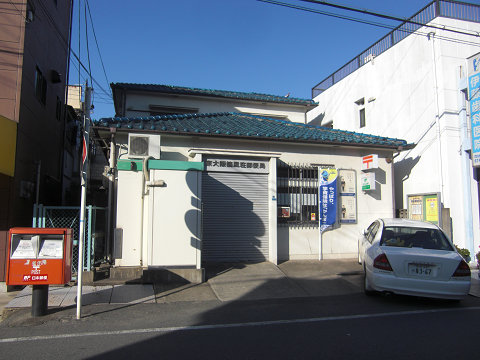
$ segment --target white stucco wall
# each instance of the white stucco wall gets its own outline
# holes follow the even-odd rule
[[[475,246],[477,250],[480,243],[480,235],[478,211],[478,186],[472,174],[462,174],[461,164],[460,123],[458,115],[459,107],[457,103],[458,83],[461,73],[465,74],[466,58],[478,52],[478,47],[464,42],[476,42],[473,37],[438,30],[423,28],[420,33],[433,33],[430,37],[411,35],[406,38],[316,97],[319,106],[308,113],[308,121],[323,122],[333,121],[334,128],[349,130],[405,139],[409,142],[417,144],[415,149],[402,152],[395,160],[396,208],[407,208],[406,200],[407,194],[441,193],[443,207],[449,208],[453,226],[453,240],[461,247],[465,246],[465,208],[462,198],[462,176],[468,176],[472,181],[472,199]],[[480,32],[480,24],[444,18],[438,18],[432,23]],[[359,128],[359,106],[354,102],[365,98],[366,126]],[[454,40],[448,42],[445,37]]]
[[[162,136],[162,160],[198,161],[200,153],[216,154],[234,153],[238,156],[255,156],[270,157],[269,194],[269,223],[270,245],[269,261],[292,259],[319,259],[319,234],[318,227],[309,228],[277,227],[276,170],[277,160],[292,164],[331,164],[340,169],[352,169],[356,171],[357,179],[357,223],[340,225],[333,229],[323,233],[322,258],[355,258],[357,254],[357,239],[361,231],[378,217],[394,217],[392,165],[384,159],[393,155],[391,151],[377,149],[314,145],[301,145],[282,142],[269,142],[213,139],[205,137]],[[165,180],[167,187],[154,188],[145,198],[144,213],[143,255],[144,265],[183,265],[200,266],[200,258],[198,248],[200,216],[198,211],[201,194],[200,173],[191,172],[155,170],[151,172],[152,179]],[[138,251],[140,224],[138,215],[141,208],[140,196],[141,192],[141,172],[119,171],[118,182],[117,227],[124,228],[123,257],[115,263],[120,266],[129,266],[138,265],[139,258]],[[377,190],[373,192],[362,192],[360,184],[361,168],[361,157],[373,153],[379,154],[379,169],[377,173]],[[126,137],[117,137],[117,143],[126,145]]]
[[[176,97],[145,94],[136,94],[132,93],[127,95],[126,102],[126,117],[138,117],[148,116],[149,106],[152,105],[174,107],[191,108],[198,109],[198,113],[235,112],[241,112],[264,116],[272,116],[287,117],[289,121],[304,123],[306,122],[306,114],[307,109],[305,106],[270,103],[249,102],[240,100],[216,98],[188,96],[182,96]]]
[[[123,230],[121,249],[121,258],[116,259],[115,265],[120,266],[139,266],[141,257],[142,247],[140,243],[143,229],[142,225],[142,202],[141,198],[142,184],[142,176],[141,172],[119,171],[118,174],[116,222],[115,227]]]
[[[200,220],[201,204],[199,196],[201,172],[196,171],[152,170],[152,180],[163,180],[166,186],[151,188],[148,196],[150,206],[147,213],[149,228],[153,232],[152,236],[147,236],[148,258],[147,262],[149,266],[190,266],[201,267],[197,260],[197,253],[201,250],[200,227]]]

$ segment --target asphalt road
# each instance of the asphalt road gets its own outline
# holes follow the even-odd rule
[[[103,305],[86,306],[83,310],[84,318],[75,321],[75,308],[64,309],[41,318],[31,318],[28,310],[14,312],[0,324],[0,358],[5,359],[124,359],[147,358],[170,359],[348,359],[432,359],[477,358],[480,320],[480,299],[470,296],[460,303],[403,296],[383,296],[369,297],[359,293],[337,296],[230,302],[210,301],[184,303],[127,305],[123,306]]]

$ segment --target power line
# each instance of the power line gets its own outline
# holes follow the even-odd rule
[[[70,52],[78,62],[81,68],[82,68],[88,73],[89,73],[87,69],[81,60],[79,55],[72,49],[67,40],[57,26],[54,20],[49,13],[42,1],[39,1],[38,3],[42,9],[47,19],[51,24],[56,32],[62,40],[62,45],[65,50]],[[111,93],[105,90],[95,78],[92,74],[92,80],[106,95],[111,96]],[[81,16],[80,5],[79,3],[79,34],[81,33],[80,26],[81,22],[80,20]],[[80,41],[79,44],[79,54],[81,53],[80,46]],[[80,75],[79,77],[79,84],[80,82]]]
[[[94,35],[95,42],[97,47],[97,49],[101,63],[105,78],[108,84],[110,83],[108,79],[103,60],[100,49],[98,43],[92,17],[90,9],[88,0],[86,0],[88,11],[90,17],[92,30]],[[111,90],[110,88],[110,93],[113,99],[113,93],[112,95]]]
[[[344,15],[318,10],[302,6],[285,3],[272,0],[258,0],[256,1],[267,3],[284,7],[291,8],[304,11],[328,16],[341,19],[365,24],[369,25],[373,25],[378,27],[382,27],[388,29],[393,29],[390,25],[364,20]]]
[[[74,63],[74,65],[77,69],[82,68],[88,75],[88,70],[85,66],[80,60],[77,54],[72,50],[71,49],[72,54],[78,62],[79,66],[78,68]],[[95,77],[92,76],[93,83],[95,83],[103,92],[105,94],[108,96],[111,96],[110,93],[105,90],[95,78]]]
[[[86,0],[84,3],[84,13],[85,29],[86,47],[87,51],[88,69],[88,73],[90,77],[90,83],[93,87],[93,82],[91,72],[90,54],[89,50],[88,33],[87,14]],[[92,104],[93,102],[93,97],[95,94],[96,93],[92,92]]]
[[[81,49],[81,18],[80,3],[79,1],[78,22],[78,46],[79,56],[78,60],[80,63]],[[79,70],[78,76],[79,80],[79,84],[81,84],[80,80],[80,73],[81,71],[79,66],[78,70]]]
[[[9,0],[9,1],[11,4],[24,19],[27,23],[28,20],[21,10],[17,8],[17,6],[11,1],[13,0]]]
[[[271,4],[294,9],[313,13],[341,19],[356,22],[379,27],[392,30],[398,29],[399,31],[420,36],[429,36],[428,33],[422,33],[415,30],[406,29],[402,29],[397,26],[389,25],[385,24],[361,19],[329,12],[314,9],[302,6],[290,4],[272,0],[257,0],[257,1]],[[451,38],[445,36],[435,35],[438,39],[455,43],[472,45],[473,46],[480,46],[480,44],[475,42],[470,42],[470,41]]]
[[[368,15],[401,22],[404,23],[414,24],[415,25],[437,29],[464,35],[480,37],[480,34],[476,33],[467,32],[450,29],[443,26],[425,24],[418,22],[412,20],[379,13],[367,10],[354,8],[337,4],[331,3],[325,1],[311,0],[299,0],[299,1],[317,4],[336,8],[349,11],[361,13]]]

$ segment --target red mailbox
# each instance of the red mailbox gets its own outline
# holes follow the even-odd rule
[[[6,282],[7,285],[62,285],[68,283],[71,279],[72,243],[72,237],[73,233],[72,229],[64,228],[12,228],[9,232],[7,273]]]

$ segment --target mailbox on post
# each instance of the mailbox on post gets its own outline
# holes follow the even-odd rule
[[[44,315],[48,307],[48,285],[64,285],[71,281],[72,241],[73,229],[63,228],[12,228],[9,232],[6,285],[33,285],[32,310],[32,315],[37,316]]]

